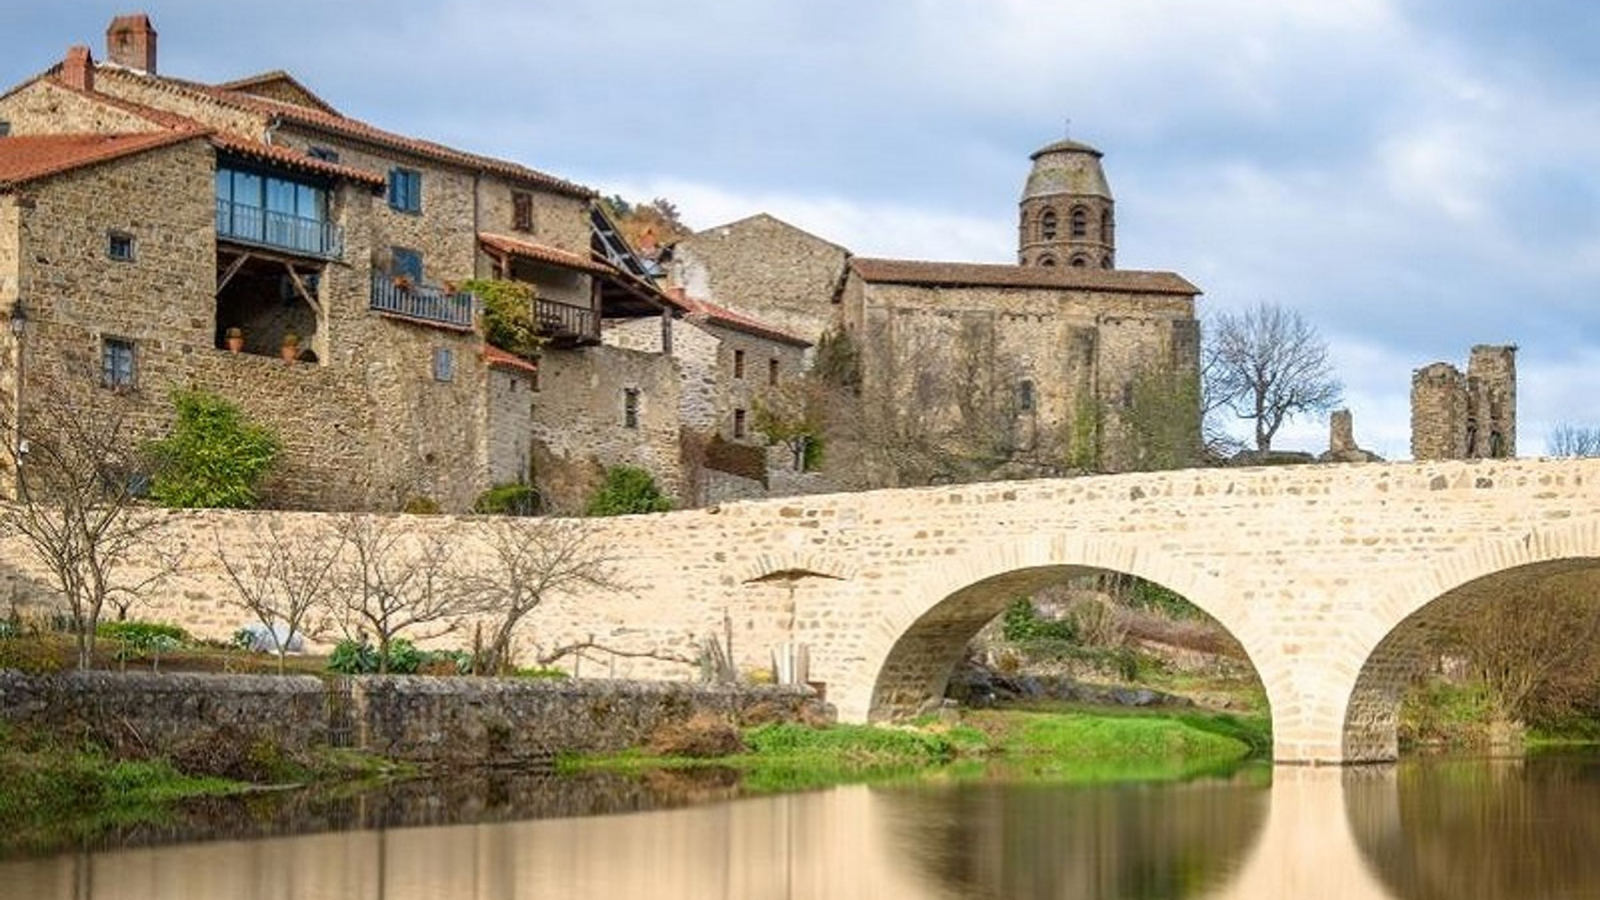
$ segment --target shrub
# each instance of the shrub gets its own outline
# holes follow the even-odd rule
[[[530,286],[515,281],[483,279],[476,279],[463,282],[462,289],[474,293],[482,303],[485,339],[490,345],[531,360],[538,357],[545,341],[539,334],[539,327],[533,313],[534,292]]]
[[[337,644],[329,659],[328,669],[335,673],[351,675],[377,673],[380,669],[380,655],[378,649],[368,641],[352,639],[347,639]],[[398,637],[390,643],[386,669],[388,674],[414,674],[438,655],[419,650],[411,641]]]
[[[1030,598],[1022,597],[1013,601],[1003,614],[1002,633],[1006,640],[1015,643],[1042,641],[1074,642],[1078,635],[1075,621],[1040,618]]]
[[[175,390],[172,399],[178,415],[170,435],[147,446],[157,470],[149,492],[153,500],[171,508],[250,508],[258,503],[257,485],[273,463],[281,446],[278,439],[270,430],[246,420],[235,405],[217,395],[201,390]]]
[[[630,466],[616,466],[607,469],[604,483],[588,504],[586,511],[589,516],[608,516],[669,511],[672,507],[672,501],[661,493],[650,473],[643,469]]]
[[[191,636],[182,628],[172,624],[137,621],[125,621],[123,622],[101,622],[96,629],[97,637],[139,646],[152,644],[163,638],[180,645],[191,642]]]
[[[568,673],[559,668],[544,666],[524,668],[517,669],[514,673],[514,677],[536,679],[564,680],[570,677]]]
[[[536,489],[529,485],[521,483],[508,483],[494,486],[480,494],[473,504],[473,513],[492,515],[531,516],[538,513],[541,502],[540,495]]]
[[[441,509],[438,503],[430,497],[419,495],[407,497],[401,508],[402,513],[414,515],[433,515],[441,513]]]

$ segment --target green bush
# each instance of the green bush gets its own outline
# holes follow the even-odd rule
[[[630,466],[616,466],[607,469],[604,483],[588,504],[586,511],[589,516],[609,516],[670,511],[673,502],[661,493],[650,473],[643,469]]]
[[[495,515],[532,516],[538,513],[541,501],[538,491],[530,485],[519,483],[508,483],[494,486],[480,494],[473,504],[473,513]]]
[[[1004,612],[1002,622],[1002,634],[1006,640],[1015,643],[1047,641],[1075,642],[1078,637],[1076,623],[1069,619],[1060,620],[1041,618],[1031,600],[1025,597],[1014,600]]]
[[[122,622],[102,622],[97,625],[96,634],[98,638],[121,641],[134,646],[154,645],[162,638],[179,645],[191,642],[191,636],[181,627],[169,624],[138,621],[124,621]]]
[[[418,495],[409,497],[403,502],[401,513],[416,515],[435,515],[441,513],[441,508],[437,502],[430,497]]]
[[[514,676],[520,678],[562,680],[567,679],[571,676],[562,669],[545,666],[522,668],[515,670]]]
[[[388,674],[415,674],[426,664],[436,659],[455,659],[451,651],[432,653],[420,650],[410,641],[403,638],[396,638],[390,642],[386,667],[380,667],[380,652],[371,642],[347,639],[337,644],[329,659],[328,668],[332,672],[349,675],[374,674],[384,668]]]
[[[475,279],[463,283],[462,289],[476,294],[482,305],[485,340],[493,346],[525,358],[534,359],[539,356],[545,341],[540,335],[538,323],[533,314],[534,292],[530,286],[519,282],[505,280]]]
[[[269,430],[246,420],[235,405],[217,395],[201,390],[176,390],[172,396],[178,419],[168,437],[147,445],[156,468],[149,495],[164,506],[179,508],[250,508],[258,503],[257,485],[273,463],[281,447],[278,438]]]

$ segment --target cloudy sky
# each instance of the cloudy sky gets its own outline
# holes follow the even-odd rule
[[[1600,425],[1600,69],[1600,5],[1589,0],[1107,0],[551,0],[342,0],[150,0],[163,73],[217,81],[284,67],[347,113],[385,127],[520,161],[628,198],[671,197],[696,228],[765,210],[867,255],[1013,262],[1015,205],[1032,150],[1069,132],[1101,149],[1118,204],[1118,265],[1176,271],[1203,287],[1207,312],[1271,301],[1297,308],[1326,335],[1346,384],[1359,442],[1391,458],[1407,457],[1409,373],[1434,359],[1463,365],[1473,343],[1519,344],[1519,451],[1538,454],[1553,423]],[[0,9],[0,82],[15,83],[52,63],[71,42],[99,48],[110,15],[136,7],[89,0],[8,0]],[[1280,447],[1321,450],[1324,422],[1287,426]]]

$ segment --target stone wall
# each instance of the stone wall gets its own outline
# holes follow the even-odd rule
[[[1437,362],[1414,371],[1412,386],[1412,457],[1419,460],[1511,458],[1516,454],[1516,409],[1515,346],[1476,345],[1472,349],[1466,375],[1448,363]]]
[[[78,92],[47,81],[36,81],[0,100],[0,118],[11,122],[11,133],[15,136],[78,133],[135,133],[158,131],[158,127],[140,116],[93,100]]]
[[[217,741],[270,742],[290,751],[335,745],[421,763],[486,766],[548,762],[561,753],[614,752],[644,744],[658,728],[704,715],[738,725],[777,721],[823,721],[833,713],[806,688],[717,686],[690,683],[407,677],[363,677],[325,681],[311,676],[235,676],[92,672],[40,677],[0,670],[0,721],[78,733],[113,746],[160,752]]]
[[[537,378],[534,374],[511,369],[491,368],[488,373],[488,481],[494,485],[529,481],[532,461],[533,408],[536,395]]]
[[[842,282],[850,253],[845,249],[764,213],[746,219],[702,231],[675,244],[670,276],[674,285],[684,287],[689,296],[701,298],[747,313],[786,333],[814,342],[837,318],[832,302]]]

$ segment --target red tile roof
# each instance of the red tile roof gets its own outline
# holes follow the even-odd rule
[[[620,274],[614,267],[586,256],[525,240],[492,233],[478,233],[479,243],[492,252],[512,255],[532,261],[602,276],[614,277]]]
[[[553,191],[585,199],[598,197],[594,190],[513,162],[466,152],[433,142],[400,135],[340,114],[271,99],[221,85],[212,85],[129,70],[121,67],[100,65],[96,72],[122,78],[138,79],[174,92],[212,101],[231,108],[280,118],[287,122],[422,157],[490,173]]]
[[[788,334],[749,316],[704,300],[684,296],[679,298],[688,310],[691,320],[698,318],[711,323],[775,341],[803,347],[812,345],[810,341]]]
[[[218,133],[212,136],[212,143],[219,148],[229,152],[292,168],[365,184],[375,188],[383,188],[386,183],[386,176],[313,158],[296,149],[243,139],[229,134]]]
[[[520,356],[510,353],[492,345],[486,343],[481,346],[480,353],[486,365],[493,367],[501,367],[537,375],[538,367],[536,362],[528,360]]]
[[[147,133],[123,134],[75,134],[8,137],[0,140],[0,191],[6,191],[29,182],[96,164],[206,136],[208,132],[201,130],[177,130]]]
[[[1176,273],[1153,271],[1116,270],[1066,266],[1048,267],[862,258],[851,260],[851,269],[866,282],[949,287],[999,287],[1044,288],[1131,293],[1151,293],[1193,296],[1202,292]]]

